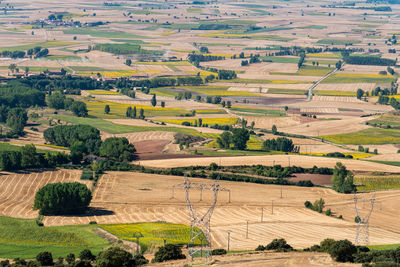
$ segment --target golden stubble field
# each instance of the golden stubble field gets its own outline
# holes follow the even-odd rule
[[[284,238],[293,246],[299,248],[311,246],[326,238],[345,239],[354,240],[355,234],[354,212],[351,206],[353,195],[341,195],[329,189],[266,185],[220,181],[221,186],[231,189],[231,203],[228,203],[228,192],[221,192],[211,222],[212,241],[214,247],[227,248],[227,231],[231,231],[231,248],[236,250],[253,249],[259,244],[265,244],[274,238]],[[81,216],[46,216],[43,220],[46,225],[88,224],[91,220],[100,223],[126,223],[160,221],[189,224],[189,218],[182,189],[176,189],[172,200],[172,186],[183,182],[183,177],[167,176],[128,172],[109,172],[101,177],[93,194],[91,214]],[[0,210],[0,215],[27,218],[37,217],[37,212],[31,209],[35,192],[44,184],[64,181],[78,181],[80,171],[59,170],[40,173],[26,174],[3,173],[0,186],[2,190]],[[376,209],[371,219],[370,238],[372,244],[389,244],[396,243],[400,237],[398,226],[395,222],[398,211],[395,206],[399,199],[399,190],[376,193],[377,202]],[[326,216],[304,208],[305,200],[313,201],[322,197],[336,215],[343,214],[344,220]],[[210,204],[211,198],[210,192],[203,191],[203,198],[201,202],[199,192],[192,191],[190,199],[198,211],[204,212]],[[193,182],[210,183],[210,180],[200,179],[189,179]],[[246,238],[246,222],[249,222],[248,238]],[[91,183],[85,183],[90,187]],[[263,221],[260,220],[263,213]]]

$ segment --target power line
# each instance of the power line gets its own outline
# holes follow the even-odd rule
[[[354,206],[357,218],[358,218],[357,225],[355,244],[360,245],[363,241],[367,246],[369,243],[369,220],[373,210],[375,202],[375,196],[374,194],[371,198],[359,199],[358,200],[356,193],[354,193]],[[362,217],[357,206],[358,202],[363,202],[363,207],[365,207],[365,204],[369,203],[370,204],[369,211],[366,215]]]

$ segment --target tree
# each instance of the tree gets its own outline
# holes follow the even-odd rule
[[[47,97],[47,105],[51,108],[53,108],[57,110],[60,109],[64,109],[65,105],[65,101],[66,99],[65,95],[58,91],[55,92]]]
[[[227,131],[225,131],[217,138],[217,142],[220,147],[221,148],[225,148],[229,149],[232,142],[232,136],[231,132]]]
[[[164,108],[165,106],[165,102],[163,100],[161,103],[161,107]]]
[[[80,101],[74,101],[70,108],[70,109],[74,114],[75,115],[79,117],[87,117],[88,115],[88,111],[85,103]]]
[[[110,137],[112,138],[108,138],[101,144],[100,149],[100,156],[102,156],[106,157],[120,161],[125,161],[123,162],[131,161],[135,158],[134,154],[136,151],[135,147],[131,144],[129,142],[125,137]]]
[[[186,257],[182,252],[182,250],[180,246],[173,244],[167,244],[164,246],[159,247],[157,252],[155,253],[153,261],[156,262],[162,262],[170,260],[185,259]]]
[[[53,258],[51,253],[46,251],[45,252],[41,252],[36,256],[36,260],[40,263],[41,266],[49,266],[53,265]]]
[[[104,113],[107,114],[109,114],[110,110],[110,109],[109,105],[106,105],[104,109]]]
[[[81,251],[79,255],[80,260],[92,261],[96,259],[96,258],[89,249],[85,249]]]
[[[273,125],[272,128],[272,133],[275,135],[278,133],[276,125]]]
[[[71,264],[75,262],[75,255],[73,253],[69,253],[66,257],[65,260],[66,258],[67,263],[71,265]]]
[[[10,64],[8,68],[10,69],[13,74],[17,66],[15,65],[17,64]]]
[[[29,67],[25,67],[25,74],[27,75],[29,72]]]
[[[243,128],[235,128],[234,130],[233,128],[232,142],[234,146],[234,149],[239,150],[245,150],[247,146],[247,141],[249,140],[250,136],[250,134],[248,130]]]
[[[27,144],[21,148],[21,167],[23,168],[40,167],[40,161],[38,157],[38,155],[36,151],[36,147],[32,144]]]
[[[145,119],[144,110],[142,107],[140,110],[140,113],[139,118],[141,119]]]
[[[231,108],[231,101],[227,101],[227,107],[228,109]]]
[[[128,267],[132,266],[132,262],[133,258],[132,254],[118,247],[111,247],[104,251],[100,252],[97,257],[96,260],[96,266],[101,267]]]
[[[317,199],[312,206],[312,209],[320,213],[324,212],[323,211],[325,202],[324,201],[321,197],[318,201]]]
[[[53,14],[52,14],[48,16],[48,19],[52,21],[55,20],[56,20],[56,16]]]
[[[126,111],[126,117],[131,118],[132,116],[132,107],[128,107]]]
[[[132,60],[130,59],[126,59],[125,65],[126,63],[127,66],[131,66],[132,62]]]
[[[39,189],[35,196],[34,205],[33,209],[38,209],[41,215],[54,215],[77,214],[85,212],[92,198],[91,192],[86,185],[76,182],[72,183],[62,183],[48,184],[43,187]]]
[[[293,250],[293,248],[289,245],[285,239],[274,239],[264,248],[267,250],[287,251]]]
[[[357,247],[353,245],[350,241],[346,240],[335,241],[329,248],[329,253],[334,260],[340,262],[353,262],[354,258],[354,256],[353,256],[357,251]]]
[[[26,123],[28,118],[27,116],[27,112],[22,108],[13,108],[9,110],[7,117],[6,124],[10,127],[12,132],[20,135],[21,134],[23,133],[24,127]]]
[[[361,99],[364,94],[364,91],[362,89],[358,89],[356,95],[357,95],[357,99]]]
[[[134,106],[132,113],[132,117],[135,118],[136,118],[137,114],[136,106]]]
[[[334,169],[333,176],[331,181],[332,187],[335,191],[342,193],[350,193],[355,192],[356,188],[354,184],[354,177],[352,173],[346,169],[346,168],[341,162],[337,162],[337,163]]]
[[[154,108],[156,106],[157,102],[156,98],[156,94],[153,94],[151,101],[151,104]]]

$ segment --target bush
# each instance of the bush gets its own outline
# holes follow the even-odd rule
[[[118,247],[111,247],[104,251],[100,252],[96,260],[96,266],[101,267],[121,267],[138,266],[133,258],[132,254]]]
[[[35,196],[34,205],[33,209],[39,209],[39,213],[42,215],[51,215],[72,214],[76,214],[85,212],[92,198],[91,192],[86,185],[79,183],[76,182],[72,183],[62,183],[48,184],[40,189]]]
[[[53,265],[53,258],[51,253],[44,251],[46,252],[41,252],[36,256],[36,260],[43,266],[49,266]]]
[[[185,259],[186,257],[182,252],[182,250],[180,246],[173,244],[167,244],[164,246],[159,247],[158,251],[155,253],[153,261],[156,262],[162,262],[170,260]]]
[[[268,250],[286,251],[290,251],[294,249],[288,244],[287,243],[285,239],[274,239],[272,242],[267,245],[265,249]]]
[[[95,260],[96,257],[95,257],[89,249],[85,249],[81,251],[79,255],[80,260],[84,260],[91,261]]]
[[[357,248],[350,241],[346,240],[341,240],[333,243],[330,247],[328,252],[335,261],[342,262],[352,262],[354,261],[354,257],[353,255],[357,252]]]
[[[262,245],[260,245],[254,250],[257,251],[262,251],[266,250],[266,247]]]
[[[223,255],[227,254],[227,251],[224,249],[215,249],[213,250],[212,251],[212,255]]]
[[[312,209],[312,203],[310,201],[306,201],[304,204],[306,208]]]
[[[321,240],[320,247],[322,252],[329,252],[330,248],[336,241],[333,239],[328,238],[326,239],[322,241]]]

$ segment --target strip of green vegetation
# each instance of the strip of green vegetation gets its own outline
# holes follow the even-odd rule
[[[308,91],[309,90],[295,89],[287,89],[273,88],[269,88],[267,93],[272,94],[280,94],[297,95],[305,95]]]
[[[400,143],[400,131],[398,130],[390,129],[370,128],[368,129],[362,130],[358,132],[341,134],[334,135],[330,135],[322,136],[325,140],[340,144],[352,144],[356,145],[371,144],[393,144]]]
[[[120,42],[132,44],[150,44],[147,42],[145,42],[141,40],[127,39],[109,39],[112,41],[116,42]]]
[[[336,73],[323,80],[322,83],[391,83],[391,82],[396,80],[396,77],[389,75],[375,75],[361,74],[357,74],[351,75],[353,74],[339,73],[341,74]]]
[[[350,40],[343,39],[345,40],[335,39],[322,39],[317,41],[318,44],[338,45],[349,45],[361,43],[361,41],[357,40]]]
[[[231,107],[230,110],[235,111],[253,113],[262,114],[266,116],[275,117],[279,117],[286,116],[286,112],[282,110],[278,110],[258,109],[253,108],[237,107]]]
[[[220,151],[212,150],[198,150],[197,153],[198,154],[206,156],[256,156],[267,155],[271,155],[282,154],[278,152],[269,151],[271,152],[256,151],[246,150],[247,151],[233,150],[218,150]]]
[[[150,37],[136,35],[123,32],[104,31],[100,30],[77,29],[69,29],[67,30],[63,30],[64,35],[65,34],[84,35],[89,35],[93,37],[114,38],[122,38],[143,39],[149,39]]]
[[[106,69],[98,67],[90,66],[70,66],[69,68],[73,69],[75,71],[123,71],[121,70],[114,70]]]
[[[83,124],[90,125],[102,131],[113,134],[119,134],[133,132],[158,131],[174,132],[195,135],[199,135],[200,133],[193,129],[184,128],[178,127],[156,127],[136,126],[132,126],[112,123],[112,122],[100,119],[90,118],[77,117],[68,115],[57,115],[53,117],[62,121],[74,124]]]
[[[8,143],[1,143],[0,141],[0,151],[21,151],[22,147],[22,146],[13,145]],[[50,152],[51,153],[56,152],[54,151],[42,149],[37,149],[37,152],[42,153]]]
[[[380,177],[355,177],[354,182],[357,186],[357,191],[373,191],[380,190],[399,189],[400,187],[400,176],[395,177],[395,176],[384,176]],[[399,163],[398,161],[399,165],[400,167],[400,161]]]
[[[94,49],[119,55],[124,54],[146,54],[161,55],[165,52],[164,51],[154,50],[146,50],[142,49],[140,45],[136,44],[132,44],[127,43],[123,44],[95,44]]]
[[[380,118],[379,118],[368,121],[368,124],[373,125],[377,125],[381,127],[386,127],[390,126],[391,128],[395,128],[400,127],[400,117],[399,115],[395,115],[391,113],[390,113],[382,115]]]
[[[334,68],[323,67],[319,66],[302,66],[298,71],[294,73],[280,72],[270,72],[271,75],[280,75],[299,76],[324,76],[334,70]]]
[[[159,246],[164,244],[164,240],[169,244],[176,244],[181,245],[188,244],[190,237],[190,226],[185,225],[181,224],[175,224],[163,222],[151,222],[147,223],[121,224],[116,224],[98,225],[103,229],[112,234],[122,239],[134,241],[136,242],[136,238],[132,236],[139,231],[143,236],[139,241],[142,248],[144,250],[153,246]],[[195,239],[194,244],[199,245],[203,242],[205,242],[205,238],[199,229],[197,229],[201,234]]]
[[[69,61],[83,61],[83,59],[81,57],[73,55],[51,55],[44,58],[47,60],[52,60]]]
[[[0,217],[0,258],[16,258],[33,259],[39,252],[46,251],[52,252],[54,258],[61,257],[65,257],[69,252],[78,255],[80,251],[87,248],[96,254],[109,244],[107,241],[97,235],[93,231],[98,226],[92,225],[58,226],[48,227],[39,227],[34,220],[21,219],[6,217]]]
[[[377,163],[389,165],[394,166],[399,166],[400,168],[400,162],[398,161],[385,161],[371,160],[367,160],[369,161]]]
[[[70,45],[77,44],[76,42],[69,42],[53,41],[50,41],[46,42],[40,42],[24,45],[8,47],[2,47],[1,46],[0,51],[24,51],[35,48],[36,47],[48,48],[55,47],[66,46]]]
[[[297,64],[299,60],[299,58],[297,57],[281,57],[277,56],[277,57],[270,56],[266,56],[264,57],[260,57],[260,61],[261,60],[264,62],[284,63],[288,63]]]
[[[371,245],[367,246],[369,249],[374,250],[394,250],[398,248],[399,246],[400,248],[400,244],[391,244],[387,245]]]

